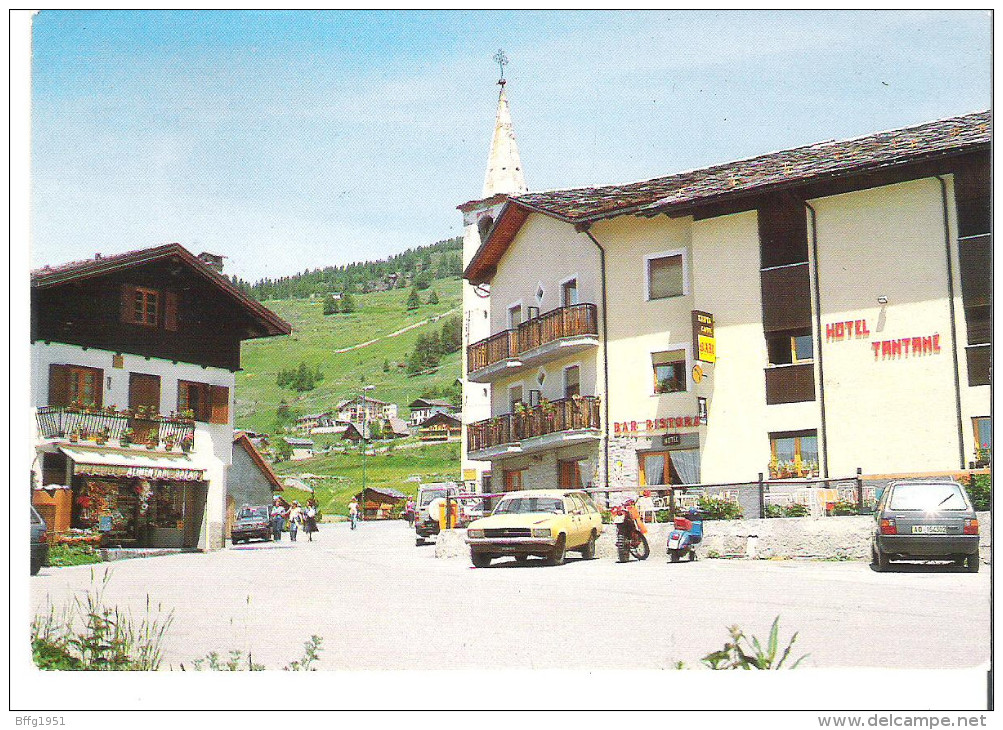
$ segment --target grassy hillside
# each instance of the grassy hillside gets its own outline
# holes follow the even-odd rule
[[[294,332],[288,336],[248,341],[243,344],[241,359],[243,370],[236,375],[236,427],[262,432],[274,432],[277,408],[282,399],[301,414],[321,412],[332,408],[338,401],[359,395],[362,385],[375,385],[370,397],[399,404],[401,417],[406,417],[407,405],[431,385],[446,385],[461,376],[460,352],[444,357],[436,373],[410,377],[398,365],[414,347],[417,337],[441,330],[443,322],[430,320],[448,313],[461,314],[461,281],[455,278],[435,280],[431,289],[420,292],[423,303],[434,289],[440,301],[435,305],[422,304],[415,312],[404,311],[409,289],[353,295],[358,306],[357,313],[324,315],[322,300],[272,300],[263,303],[291,323]],[[280,369],[296,367],[302,361],[312,368],[318,364],[325,377],[315,389],[301,394],[278,386],[275,381]],[[372,344],[342,352],[335,351],[362,345],[372,340]],[[389,335],[412,325],[416,326],[396,336]],[[383,371],[384,360],[390,361],[390,373]]]
[[[459,443],[428,445],[413,449],[397,448],[388,452],[370,453],[366,459],[366,485],[390,487],[412,496],[416,496],[418,485],[416,481],[407,480],[418,476],[422,482],[457,481],[459,477]],[[279,476],[294,476],[309,473],[323,478],[310,480],[316,491],[316,497],[323,512],[329,515],[346,515],[349,499],[362,489],[362,455],[358,449],[352,449],[348,453],[323,455],[301,461],[276,463],[274,467]],[[299,500],[302,505],[310,494],[286,487],[282,495],[288,500]]]

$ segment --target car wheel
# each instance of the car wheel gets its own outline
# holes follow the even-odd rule
[[[566,554],[566,536],[562,533],[558,538],[557,542],[549,556],[548,563],[553,566],[561,565],[565,562]]]
[[[967,572],[972,573],[978,573],[980,568],[980,558],[978,554],[968,555],[966,559],[966,564]]]
[[[32,558],[30,562],[30,574],[33,576],[37,574],[42,566],[42,562],[41,559]]]
[[[516,562],[521,563],[525,563],[528,561],[529,557],[528,555],[515,555],[515,558]]]
[[[475,568],[486,568],[490,566],[492,559],[491,555],[471,551],[471,561]]]
[[[591,559],[595,558],[597,537],[596,533],[593,529],[591,533],[588,541],[581,551],[581,554],[584,559]]]
[[[676,563],[680,562],[681,554],[679,550],[672,550],[670,553],[670,560],[672,563]]]

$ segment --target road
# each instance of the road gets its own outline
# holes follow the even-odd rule
[[[39,611],[49,599],[58,607],[90,586],[92,566],[99,576],[107,565],[112,572],[105,602],[142,614],[147,597],[175,614],[166,644],[165,663],[175,667],[213,651],[251,650],[255,661],[277,669],[300,656],[303,642],[316,633],[324,639],[318,669],[669,668],[679,661],[698,666],[700,657],[723,646],[730,624],[765,638],[774,616],[781,616],[781,638],[800,632],[794,655],[809,654],[802,667],[970,668],[989,659],[989,568],[974,576],[947,568],[910,567],[879,575],[863,563],[843,562],[708,560],[670,565],[657,550],[648,561],[618,564],[608,558],[585,561],[573,556],[564,567],[547,567],[535,561],[520,567],[508,558],[487,569],[474,569],[466,559],[435,559],[433,546],[417,547],[404,523],[369,523],[352,532],[346,524],[324,525],[316,540],[243,545],[208,554],[185,554],[69,568],[45,568],[31,582],[31,600]]]

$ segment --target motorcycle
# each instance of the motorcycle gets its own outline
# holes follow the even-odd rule
[[[670,533],[667,542],[667,553],[673,563],[678,562],[688,554],[691,562],[697,559],[694,546],[702,541],[703,531],[703,521],[702,516],[696,509],[692,509],[687,512],[687,517],[674,517],[673,524],[674,529]]]
[[[650,548],[645,535],[647,529],[640,517],[638,510],[632,503],[612,508],[612,516],[617,532],[616,542],[618,562],[627,562],[632,555],[639,560],[645,560],[650,554]]]

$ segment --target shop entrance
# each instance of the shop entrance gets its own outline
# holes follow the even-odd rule
[[[191,482],[129,478],[78,476],[73,481],[72,527],[100,532],[104,535],[103,544],[108,546],[196,548],[201,532],[208,486],[203,482]]]

